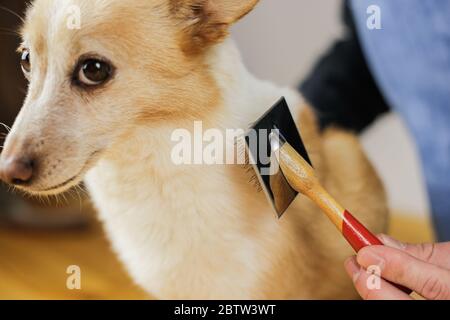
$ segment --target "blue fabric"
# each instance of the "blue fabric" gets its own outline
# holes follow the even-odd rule
[[[450,241],[450,1],[444,0],[351,0],[351,7],[366,57],[378,84],[389,103],[403,118],[416,140],[420,153],[436,230],[440,241]],[[370,5],[377,5],[381,10],[381,29],[370,30],[367,26],[368,15],[367,10]]]

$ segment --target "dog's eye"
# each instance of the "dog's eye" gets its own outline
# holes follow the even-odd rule
[[[30,54],[29,50],[25,49],[22,51],[21,58],[21,65],[22,69],[25,74],[29,74],[31,70]]]
[[[87,86],[97,86],[102,84],[109,80],[112,74],[112,69],[111,65],[105,62],[99,60],[93,59],[89,59],[84,61],[80,64],[80,69],[79,67],[78,75],[76,75],[76,80],[80,83]]]

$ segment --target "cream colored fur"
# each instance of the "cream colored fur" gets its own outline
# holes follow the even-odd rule
[[[240,166],[207,166],[179,167],[172,165],[169,156],[173,144],[167,143],[172,129],[168,125],[157,132],[143,128],[136,130],[135,136],[117,144],[114,154],[103,159],[87,176],[87,183],[115,249],[137,283],[159,298],[265,299],[270,298],[353,298],[350,280],[345,276],[342,264],[345,257],[351,255],[351,251],[334,228],[315,207],[300,197],[282,220],[278,221],[265,197],[248,182],[249,178]],[[357,215],[374,230],[381,232],[385,223],[385,210],[382,191],[355,138],[342,132],[330,132],[325,139],[315,131],[312,117],[299,124],[313,131],[304,133],[305,142],[311,146],[313,160],[319,168],[328,167],[332,172],[323,174],[331,187],[350,208],[367,215]],[[299,119],[301,100],[295,92],[260,81],[248,74],[233,43],[228,41],[213,52],[210,60],[224,99],[216,123],[217,127],[242,128],[256,119],[282,95],[288,98],[294,115]],[[142,142],[163,141],[156,145]]]
[[[25,44],[36,49],[34,59],[41,67],[33,70],[27,101],[8,141],[10,148],[20,149],[25,140],[38,144],[30,131],[30,125],[45,143],[38,151],[43,159],[59,159],[64,169],[56,169],[29,188],[28,192],[39,193],[39,188],[56,184],[78,172],[91,152],[100,148],[103,152],[86,170],[86,182],[112,245],[134,280],[152,296],[161,299],[271,299],[356,298],[349,278],[345,274],[342,261],[353,252],[332,225],[316,207],[304,197],[300,196],[281,220],[276,219],[263,193],[257,192],[242,166],[175,166],[171,160],[171,133],[178,128],[193,129],[193,120],[202,120],[207,128],[246,128],[260,116],[282,96],[287,98],[315,166],[322,181],[334,196],[375,232],[384,231],[386,220],[385,200],[382,186],[360,147],[356,137],[337,129],[330,129],[322,134],[317,130],[313,114],[295,91],[281,88],[254,78],[243,65],[235,44],[230,40],[209,46],[203,54],[184,60],[182,52],[176,51],[176,33],[163,23],[164,1],[148,1],[154,5],[150,22],[143,23],[131,6],[123,10],[119,1],[75,1],[95,17],[85,17],[92,28],[82,39],[50,20],[42,21],[42,14],[60,15],[66,1],[37,0],[30,11],[24,32]],[[118,74],[109,87],[102,92],[80,99],[62,84],[65,65],[83,51],[99,51],[117,64]],[[133,31],[118,26],[112,35],[95,23],[98,18],[107,21],[115,12],[134,27]],[[141,9],[146,7],[147,1],[132,0]],[[38,37],[38,30],[51,33],[44,40]],[[180,69],[189,67],[192,72],[181,77]],[[63,43],[50,41],[54,35]],[[55,104],[67,110],[55,110]],[[71,120],[74,128],[68,129]]]

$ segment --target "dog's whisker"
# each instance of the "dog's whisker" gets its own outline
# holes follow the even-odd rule
[[[82,196],[85,195],[83,196],[88,196],[88,194],[86,190],[82,187],[80,186],[82,185],[76,185],[75,188],[78,191],[76,192],[80,192]]]
[[[17,37],[17,35],[13,33],[9,32],[5,30],[0,29],[0,35],[6,36],[10,36]]]
[[[2,122],[0,122],[0,126],[4,127],[6,129],[8,133],[11,131],[11,127],[10,127],[4,123]]]
[[[55,205],[58,206],[59,204],[59,200],[58,195],[56,195],[52,198],[54,198]]]
[[[21,36],[20,32],[16,31],[16,30],[0,27],[0,31],[8,32],[9,33],[19,37]]]
[[[82,210],[83,205],[82,201],[82,197],[78,191],[78,188],[74,188],[74,192],[75,191],[78,198],[79,204],[79,212],[83,211]]]
[[[0,9],[11,14],[16,17],[23,23],[25,22],[24,18],[14,11],[13,10],[2,5],[0,5]]]
[[[47,204],[48,206],[52,206],[53,205],[52,201],[52,197],[49,195],[45,195],[46,201],[47,199]]]
[[[0,27],[0,30],[5,31],[16,34],[16,35],[20,35],[21,34],[17,31],[13,29],[11,29],[4,27]]]
[[[74,187],[68,191],[69,194],[72,198],[73,199],[78,201],[79,209],[78,207],[80,214],[82,211],[82,206],[83,208],[82,201],[82,197],[78,191],[78,189],[76,186]]]

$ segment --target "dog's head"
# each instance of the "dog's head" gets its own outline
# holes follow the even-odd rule
[[[207,107],[213,105],[218,96],[205,59],[210,48],[227,36],[229,26],[250,11],[259,0],[36,0],[28,10],[23,31],[23,43],[20,49],[22,70],[29,81],[28,94],[23,107],[6,141],[0,160],[0,177],[5,181],[31,193],[50,194],[64,191],[78,183],[105,151],[132,128],[143,123],[149,126],[196,116],[203,113]]]

